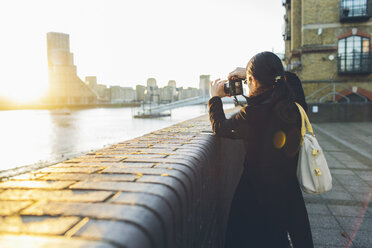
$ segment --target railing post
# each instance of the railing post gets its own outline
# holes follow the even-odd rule
[[[333,83],[333,102],[337,101],[336,100],[335,97],[336,99],[335,95],[336,97],[336,88],[335,90],[336,86],[334,82]]]

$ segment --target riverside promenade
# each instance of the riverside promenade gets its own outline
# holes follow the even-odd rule
[[[146,135],[51,166],[0,182],[0,247],[170,247],[222,247],[226,221],[233,190],[240,175],[244,155],[241,141],[218,138],[212,135],[208,117],[202,116]],[[334,187],[330,192],[320,195],[304,195],[312,228],[315,247],[372,247],[372,210],[370,201],[372,190],[372,134],[371,123],[323,123],[314,125],[316,135],[326,154],[333,178]]]

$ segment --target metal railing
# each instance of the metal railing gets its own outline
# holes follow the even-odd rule
[[[325,101],[326,100],[333,102],[337,102],[336,97],[337,95],[341,97],[346,100],[347,104],[351,102],[348,96],[345,95],[339,92],[346,90],[358,96],[363,99],[364,102],[368,102],[368,99],[364,96],[354,91],[339,84],[335,83],[330,83],[319,89],[313,92],[313,93],[308,96],[306,96],[306,101],[309,102],[316,102],[321,103]],[[343,89],[340,91],[336,91],[337,87]]]
[[[354,21],[352,20],[358,21],[362,21],[363,19],[367,19],[372,16],[372,12],[371,5],[372,1],[370,0],[341,0],[340,3],[340,20],[343,21]]]

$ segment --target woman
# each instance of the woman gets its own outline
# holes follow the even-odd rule
[[[227,229],[225,247],[231,248],[240,247],[268,247],[272,248],[289,247],[288,235],[295,248],[302,248],[313,247],[312,237],[307,213],[301,191],[296,176],[298,153],[301,138],[300,131],[301,118],[294,101],[293,93],[285,78],[285,73],[280,59],[274,54],[270,52],[263,52],[255,55],[249,62],[245,71],[238,68],[229,75],[246,79],[249,90],[247,101],[248,105],[241,109],[239,113],[226,120],[223,110],[221,98],[226,96],[223,88],[227,80],[217,80],[211,83],[211,93],[212,97],[209,102],[210,119],[214,133],[218,136],[243,138],[245,142],[246,156],[242,175],[232,201]]]

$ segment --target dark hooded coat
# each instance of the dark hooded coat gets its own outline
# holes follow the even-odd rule
[[[246,154],[244,165],[244,169],[232,201],[227,229],[225,247],[229,248],[242,247],[250,247],[254,248],[265,247],[275,248],[288,247],[288,232],[295,248],[302,248],[313,247],[311,232],[307,213],[301,191],[296,176],[297,162],[301,136],[300,132],[301,118],[297,108],[293,100],[285,99],[278,99],[274,103],[271,98],[273,90],[269,90],[257,96],[248,98],[248,105],[244,107],[236,114],[227,120],[222,107],[222,100],[218,97],[213,97],[208,101],[210,119],[214,133],[219,136],[244,139]]]

